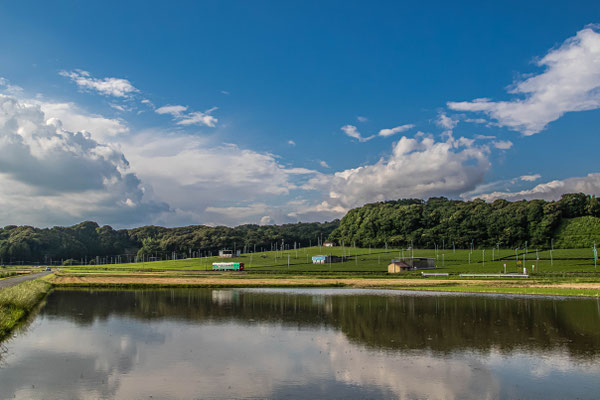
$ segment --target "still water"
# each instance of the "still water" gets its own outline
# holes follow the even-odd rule
[[[510,399],[596,399],[600,397],[600,302],[595,299],[572,299],[471,295],[416,294],[411,292],[332,289],[167,289],[163,290],[107,291],[57,290],[28,326],[2,345],[0,365],[0,398],[43,399],[78,399],[303,398]]]

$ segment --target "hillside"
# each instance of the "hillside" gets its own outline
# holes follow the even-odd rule
[[[600,244],[600,218],[591,216],[583,216],[583,217],[564,219],[560,224],[556,231],[554,243],[556,247],[567,248],[576,248],[591,247],[595,244]]]
[[[478,199],[470,201],[451,200],[441,197],[427,200],[409,199],[368,204],[352,210],[340,221],[340,225],[332,234],[330,239],[348,244],[355,244],[364,247],[384,247],[382,246],[433,248],[434,246],[450,248],[454,245],[458,248],[480,247],[522,247],[526,246],[548,247],[564,219],[584,217],[600,217],[600,205],[596,197],[579,193],[566,194],[558,201],[531,200],[510,202],[505,200],[497,200],[491,203]],[[586,219],[586,235],[600,235],[600,228]],[[559,243],[555,242],[555,247],[571,247],[582,240],[571,243],[564,239]],[[563,231],[562,238],[565,238],[578,228],[574,227],[571,231]]]

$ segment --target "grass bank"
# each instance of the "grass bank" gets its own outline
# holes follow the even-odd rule
[[[0,290],[0,341],[9,335],[16,326],[25,319],[28,315],[38,304],[50,290],[52,285],[45,280],[40,279],[36,280],[24,282],[14,286]]]
[[[2,279],[10,277],[16,276],[19,274],[15,272],[0,272],[0,279]]]
[[[486,293],[573,296],[585,296],[596,297],[600,296],[600,281],[596,279],[483,279],[444,278],[437,279],[417,277],[399,277],[395,276],[379,277],[366,277],[336,274],[331,276],[313,275],[270,275],[272,276],[229,273],[205,275],[149,275],[80,274],[74,275],[61,273],[52,277],[52,283],[58,287],[109,288],[154,288],[183,287],[210,287],[214,288],[237,287],[336,287],[359,288],[390,289],[421,290]]]

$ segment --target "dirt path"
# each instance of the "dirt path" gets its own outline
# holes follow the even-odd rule
[[[10,287],[29,280],[37,279],[37,278],[53,273],[49,271],[45,271],[43,272],[37,273],[8,278],[0,280],[0,289]]]
[[[286,277],[280,278],[258,277],[241,277],[229,276],[217,277],[213,276],[209,277],[163,277],[155,275],[137,276],[101,276],[97,275],[85,276],[57,275],[52,282],[58,285],[145,285],[186,285],[209,286],[290,286],[332,286],[341,285],[358,288],[413,287],[435,287],[458,286],[467,287],[474,286],[526,288],[550,288],[573,289],[585,289],[600,290],[600,283],[561,283],[553,284],[511,280],[507,281],[490,280],[416,279],[390,279],[368,278],[336,278]]]

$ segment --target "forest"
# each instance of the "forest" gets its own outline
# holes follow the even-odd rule
[[[336,242],[365,247],[380,247],[384,246],[432,248],[436,246],[449,248],[454,245],[458,248],[476,248],[496,246],[510,248],[529,245],[547,248],[555,244],[553,239],[560,239],[559,243],[567,243],[563,238],[559,238],[561,223],[582,217],[600,217],[600,203],[596,197],[580,193],[564,194],[559,201],[529,200],[511,202],[504,200],[499,200],[489,203],[479,199],[468,201],[450,200],[443,197],[431,198],[426,201],[418,199],[406,199],[368,204],[349,211],[342,219],[338,228],[333,231],[329,239]],[[575,243],[571,240],[570,245],[576,247],[591,245],[587,243]]]
[[[42,229],[29,226],[19,226],[11,225],[0,229],[0,263],[5,264],[19,262],[44,264],[73,259],[78,262],[93,263],[96,257],[111,257],[120,261],[130,261],[136,256],[167,258],[195,256],[216,252],[224,248],[251,251],[270,250],[272,246],[285,244],[293,248],[295,241],[297,246],[307,246],[316,244],[318,240],[325,240],[338,225],[339,219],[331,222],[319,223],[302,223],[279,225],[241,225],[234,228],[222,226],[213,227],[201,225],[172,228],[153,226],[147,226],[131,229],[116,230],[109,226],[99,226],[96,222],[86,221],[70,227],[55,227]],[[103,263],[111,261],[105,259]]]
[[[331,240],[339,244],[367,247],[435,247],[477,248],[494,246],[507,247],[525,246],[526,241],[530,246],[547,247],[579,247],[588,246],[589,238],[596,234],[600,238],[599,226],[600,203],[596,197],[578,193],[563,195],[559,201],[532,200],[511,202],[499,199],[491,203],[478,199],[469,201],[452,200],[442,197],[431,198],[427,200],[411,199],[373,203],[351,210],[340,220],[322,223],[300,223],[280,225],[242,225],[235,227],[197,225],[173,228],[153,226],[116,230],[109,226],[99,226],[96,222],[86,221],[70,227],[40,228],[10,225],[0,229],[0,264],[8,264],[18,262],[43,264],[70,259],[92,264],[97,257],[125,257],[118,261],[129,261],[136,256],[167,258],[204,255],[225,248],[246,251],[270,250],[283,244],[290,247],[316,245],[321,240]],[[574,238],[576,233],[588,229],[587,242]],[[567,221],[578,221],[582,222],[560,229]],[[560,237],[563,231],[569,234],[569,238]]]

